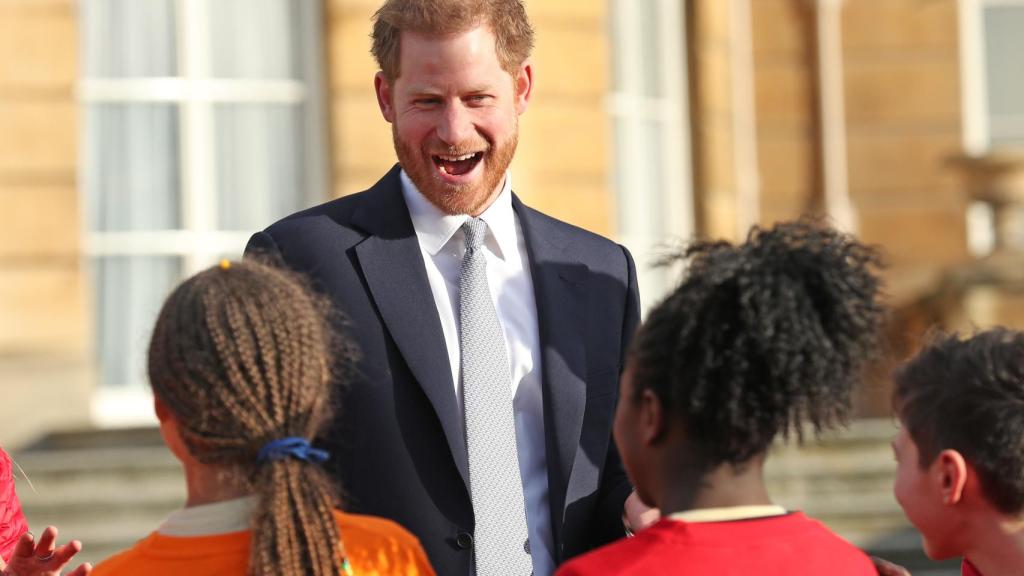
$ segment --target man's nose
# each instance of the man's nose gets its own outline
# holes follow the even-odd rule
[[[455,102],[446,106],[437,126],[437,137],[445,144],[451,146],[457,146],[470,138],[473,130],[473,125],[470,113],[461,102]]]

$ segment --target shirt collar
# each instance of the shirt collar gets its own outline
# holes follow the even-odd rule
[[[784,515],[788,513],[785,508],[775,505],[752,505],[750,506],[740,506],[696,509],[677,512],[669,515],[670,519],[692,523],[717,522],[760,518]]]
[[[421,246],[433,257],[458,233],[461,239],[460,228],[469,217],[465,214],[452,215],[445,213],[428,200],[418,189],[403,169],[400,174],[403,195],[416,233]],[[489,232],[486,242],[499,258],[505,259],[519,248],[511,192],[512,180],[511,173],[506,171],[504,183],[501,191],[496,199],[479,217],[487,223]]]
[[[217,535],[247,530],[251,527],[251,519],[259,500],[254,496],[245,497],[180,509],[173,512],[166,518],[157,530],[161,534],[168,536],[184,537]]]

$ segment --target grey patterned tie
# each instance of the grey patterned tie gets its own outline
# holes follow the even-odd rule
[[[466,252],[462,262],[459,279],[460,299],[459,309],[461,329],[460,339],[463,404],[468,455],[470,489],[475,520],[474,551],[477,576],[513,575],[524,576],[531,573],[532,563],[526,547],[528,532],[516,442],[510,372],[503,333],[490,293],[486,272],[487,261],[482,247],[487,227],[484,221],[471,217],[462,226],[466,243]]]

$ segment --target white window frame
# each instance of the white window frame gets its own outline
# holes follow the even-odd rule
[[[985,8],[1001,6],[1014,6],[1024,8],[1024,0],[960,0],[958,5],[959,13],[960,55],[963,147],[966,154],[975,156],[987,153],[991,148],[991,136],[988,105],[988,83],[985,56],[984,25],[983,13]]]
[[[253,230],[221,230],[217,228],[217,174],[214,159],[214,105],[220,103],[245,104],[307,104],[307,124],[311,150],[326,150],[327,142],[321,90],[323,71],[322,48],[307,45],[304,75],[307,80],[279,79],[211,78],[207,29],[210,25],[204,5],[217,0],[177,0],[176,38],[179,76],[113,79],[82,77],[75,88],[81,110],[98,103],[173,103],[178,105],[180,175],[181,229],[105,232],[94,232],[83,209],[81,222],[83,255],[88,263],[107,256],[181,256],[183,277],[188,277],[211,265],[224,253],[241,254]],[[151,394],[147,386],[106,387],[100,384],[93,396],[91,414],[93,422],[102,427],[133,426],[155,423]],[[309,189],[326,197],[329,180],[326,154],[308,153],[304,159]],[[305,33],[310,29],[319,30],[323,18],[321,2],[314,1],[299,36],[305,42],[320,42],[322,35]]]
[[[615,15],[610,20],[618,40],[610,48],[619,54],[618,61],[635,62],[642,56],[640,52],[643,41],[639,24],[639,12],[642,2],[654,2],[659,15],[659,51],[663,56],[659,72],[660,98],[639,95],[643,79],[634,66],[627,66],[620,71],[625,90],[619,93],[613,85],[606,101],[613,135],[617,125],[623,127],[625,142],[638,142],[642,137],[642,122],[653,120],[663,127],[663,145],[660,151],[661,180],[665,185],[658,191],[640,185],[630,190],[629,201],[644,208],[630,213],[632,217],[624,219],[621,208],[617,210],[616,234],[618,241],[630,249],[636,261],[642,303],[645,310],[657,302],[671,286],[675,276],[652,268],[650,264],[660,245],[675,239],[690,240],[695,234],[688,110],[685,5],[678,0],[612,0],[609,6]],[[644,169],[647,165],[640,146],[627,145],[624,158],[616,157],[617,147],[612,145],[609,165],[615,170]],[[653,217],[663,218],[666,237],[656,237],[650,233]],[[616,188],[618,179],[613,172],[610,179],[616,203],[621,202],[624,193]]]
[[[963,151],[967,156],[983,156],[992,150],[988,96],[988,87],[983,16],[985,7],[1012,6],[1024,7],[1024,0],[959,0],[958,8],[961,103],[961,127]],[[967,239],[969,252],[976,257],[981,257],[990,253],[995,246],[994,225],[994,216],[991,205],[981,202],[972,202],[967,208]]]

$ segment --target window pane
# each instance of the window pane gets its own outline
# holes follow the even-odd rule
[[[227,78],[300,79],[302,74],[299,35],[300,11],[309,8],[310,0],[215,0],[205,5],[208,10],[210,74],[214,77]]]
[[[1019,148],[1024,147],[1024,115],[1010,117],[991,117],[990,136],[991,144],[993,148],[1009,148],[1007,147]]]
[[[149,338],[160,307],[164,299],[182,276],[182,263],[179,257],[151,256],[114,256],[94,259],[94,271],[96,311],[97,347],[102,385],[118,387],[139,386],[146,382],[145,364]]]
[[[994,146],[1024,143],[1024,68],[1021,64],[1019,55],[1024,54],[1024,5],[987,6],[984,11],[986,70],[988,93],[988,108],[991,138]]]
[[[665,126],[657,120],[638,118],[616,118],[614,129],[615,156],[619,161],[615,163],[615,175],[619,229],[634,238],[643,238],[652,245],[642,246],[645,251],[655,243],[664,241],[666,232],[664,219],[663,198],[666,193],[664,178],[665,167],[662,161],[663,141]]]
[[[152,76],[165,77],[176,75],[176,44],[175,33],[177,17],[174,0],[84,0],[81,4],[83,39],[82,47],[84,75],[91,78],[115,78]]]
[[[664,220],[666,213],[663,209],[664,198],[668,194],[676,194],[679,190],[670,190],[666,188],[664,180],[666,169],[664,165],[662,153],[664,149],[663,142],[664,131],[668,128],[662,120],[646,119],[640,122],[644,157],[648,159],[647,165],[639,169],[647,172],[644,184],[654,193],[646,195],[650,204],[645,207],[649,216],[649,235],[662,243],[665,239],[666,230]]]
[[[664,96],[661,85],[661,69],[665,55],[661,46],[663,42],[660,20],[663,16],[657,0],[618,0],[611,5],[612,17],[616,23],[611,26],[611,41],[614,48],[612,56],[612,88],[619,93],[656,98]],[[626,17],[630,23],[635,24],[630,31],[623,30],[619,21]]]
[[[302,162],[305,142],[302,107],[282,105],[226,105],[217,107],[214,112],[218,205],[218,228],[224,230],[257,230],[282,217],[303,207],[303,199],[308,197]]]
[[[633,64],[641,66],[643,81],[643,95],[656,98],[663,96],[661,88],[661,71],[663,52],[661,48],[660,25],[661,12],[655,0],[644,0],[639,3],[640,12],[639,19],[642,54],[640,62]]]
[[[93,232],[176,229],[181,227],[180,197],[178,109],[176,105],[162,104],[94,104],[87,107],[85,116],[84,185],[89,218],[89,229]]]

